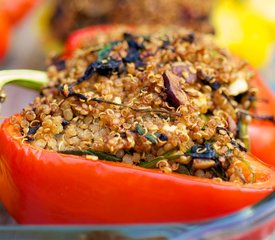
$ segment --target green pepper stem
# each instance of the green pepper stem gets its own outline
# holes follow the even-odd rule
[[[2,103],[5,99],[5,95],[3,92],[3,87],[8,84],[12,83],[26,88],[38,91],[40,90],[41,86],[46,85],[48,81],[47,73],[43,71],[33,70],[21,69],[17,70],[16,69],[12,70],[1,70],[0,73],[0,100]]]

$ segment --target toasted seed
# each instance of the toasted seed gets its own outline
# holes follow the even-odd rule
[[[214,160],[202,159],[193,159],[193,162],[192,167],[196,169],[207,169],[214,166],[215,165],[215,161]]]
[[[177,161],[182,164],[187,164],[193,159],[191,157],[187,156],[181,156]]]
[[[36,114],[32,111],[27,111],[25,114],[27,120],[31,122],[32,121],[36,118]]]
[[[69,121],[73,119],[73,113],[71,108],[68,108],[63,111],[63,115],[65,120]]]

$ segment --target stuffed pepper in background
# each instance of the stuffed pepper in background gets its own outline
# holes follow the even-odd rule
[[[98,2],[92,0],[86,1],[66,1],[67,5],[61,0],[50,2],[46,16],[43,19],[43,25],[48,27],[42,31],[48,33],[46,37],[48,43],[51,42],[53,47],[58,46],[61,50],[62,43],[71,32],[86,26],[101,24],[128,24],[133,25],[148,24],[152,25],[157,24],[167,25],[174,24],[194,29],[198,31],[207,32],[214,32],[219,43],[228,48],[236,54],[246,60],[255,67],[260,68],[266,81],[270,86],[274,87],[272,76],[274,72],[269,64],[274,54],[273,50],[275,34],[275,23],[273,14],[274,10],[274,1],[268,0],[263,4],[256,0],[248,0],[242,1],[238,0],[202,1],[185,1],[177,0],[169,1],[165,0],[151,1],[105,0]]]
[[[256,90],[249,84],[254,75],[247,64],[214,44],[210,36],[197,33],[185,29],[173,28],[160,30],[153,34],[148,31],[135,29],[139,34],[121,31],[116,27],[117,34],[95,39],[93,44],[81,49],[77,49],[70,57],[65,58],[56,56],[50,60],[47,76],[44,72],[33,77],[42,77],[42,83],[48,82],[47,86],[42,88],[41,95],[19,113],[6,120],[0,128],[1,160],[1,198],[6,208],[19,223],[139,223],[194,222],[212,218],[230,213],[255,203],[274,191],[275,173],[271,167],[247,153],[246,122],[254,103]],[[23,79],[19,70],[10,78],[23,85],[37,82],[31,77]]]
[[[7,51],[9,45],[10,35],[11,28],[10,23],[6,15],[3,11],[0,10],[0,17],[1,21],[0,22],[0,33],[1,37],[0,42],[0,62],[5,55]]]
[[[52,1],[47,14],[47,22],[49,30],[54,38],[64,41],[72,31],[91,25],[106,24],[125,24],[134,25],[147,24],[152,25],[156,24],[167,25],[175,24],[206,32],[212,32],[213,28],[209,22],[209,15],[214,1],[209,1],[197,0],[193,1],[183,0],[129,0],[105,0],[99,1],[91,0],[85,1],[87,0],[58,0],[56,1]]]
[[[39,3],[39,1],[31,0],[18,0],[12,1],[6,0],[2,0],[0,3],[0,33],[1,37],[0,42],[0,60],[4,58],[7,52],[9,45],[10,37],[12,28],[21,21],[24,16],[37,4]]]
[[[264,67],[271,59],[274,54],[275,30],[275,2],[272,0],[263,1],[253,0],[246,0],[242,1],[238,0],[222,0],[220,1],[216,1],[215,5],[212,9],[212,22],[215,28],[216,38],[219,43],[227,47],[236,54],[246,60],[255,67]]]

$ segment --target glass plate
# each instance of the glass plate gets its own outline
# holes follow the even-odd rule
[[[143,239],[150,240],[161,240],[165,239],[180,240],[184,239],[191,240],[195,239],[214,240],[222,239],[227,240],[264,239],[275,239],[275,191],[266,198],[257,204],[230,215],[210,221],[193,224],[172,224],[128,225],[17,225],[8,215],[2,207],[0,211],[0,239],[33,240],[58,239],[71,240],[75,239],[84,240],[139,240]]]

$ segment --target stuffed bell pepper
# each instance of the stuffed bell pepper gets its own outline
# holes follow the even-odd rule
[[[90,223],[101,224],[185,222],[190,223],[225,215],[255,203],[274,191],[275,181],[275,172],[270,166],[248,153],[247,124],[252,115],[251,110],[254,106],[257,91],[250,82],[254,74],[247,64],[224,50],[217,47],[210,36],[201,34],[178,28],[161,29],[154,34],[121,32],[103,40],[98,38],[93,44],[75,51],[67,59],[55,57],[50,60],[47,75],[40,73],[47,85],[42,88],[39,96],[19,113],[5,120],[0,129],[0,176],[1,200],[8,211],[19,223],[40,224]],[[36,82],[26,77],[13,76],[22,84],[28,84]]]
[[[275,151],[273,151],[273,147],[275,144],[275,100],[272,91],[268,87],[259,74],[250,67],[252,76],[249,81],[251,87],[253,87],[255,92],[253,94],[242,99],[243,102],[249,100],[246,104],[248,106],[249,112],[243,113],[246,117],[247,122],[243,118],[239,118],[236,122],[240,129],[246,129],[246,133],[248,129],[248,139],[245,140],[247,134],[242,134],[240,131],[240,136],[246,143],[248,149],[256,156],[265,162],[274,166],[275,166]],[[120,34],[124,31],[135,32],[136,28],[133,26],[111,25],[99,25],[97,26],[90,26],[73,32],[68,38],[65,45],[65,55],[70,56],[77,48],[81,48],[89,46],[91,42],[104,41],[112,37]],[[235,84],[236,89],[242,87],[246,88],[243,81],[236,81]],[[242,98],[244,95],[236,91],[236,98]],[[150,27],[150,32],[158,31],[158,27]]]
[[[176,24],[204,32],[213,32],[213,26],[211,26],[209,18],[214,2],[213,0],[203,1],[205,0],[195,0],[191,1],[187,0],[130,0],[104,0],[100,1],[92,0],[57,0],[53,1],[50,1],[50,5],[45,17],[44,22],[47,26],[49,31],[53,38],[64,41],[72,31],[92,25],[105,24],[123,24],[138,25],[142,24],[157,25],[163,25]]]
[[[10,39],[11,32],[14,27],[18,24],[31,9],[41,1],[29,0],[16,0],[12,1],[6,0],[2,0],[0,6],[0,32],[1,36],[0,43],[0,61],[4,58],[8,50]]]

